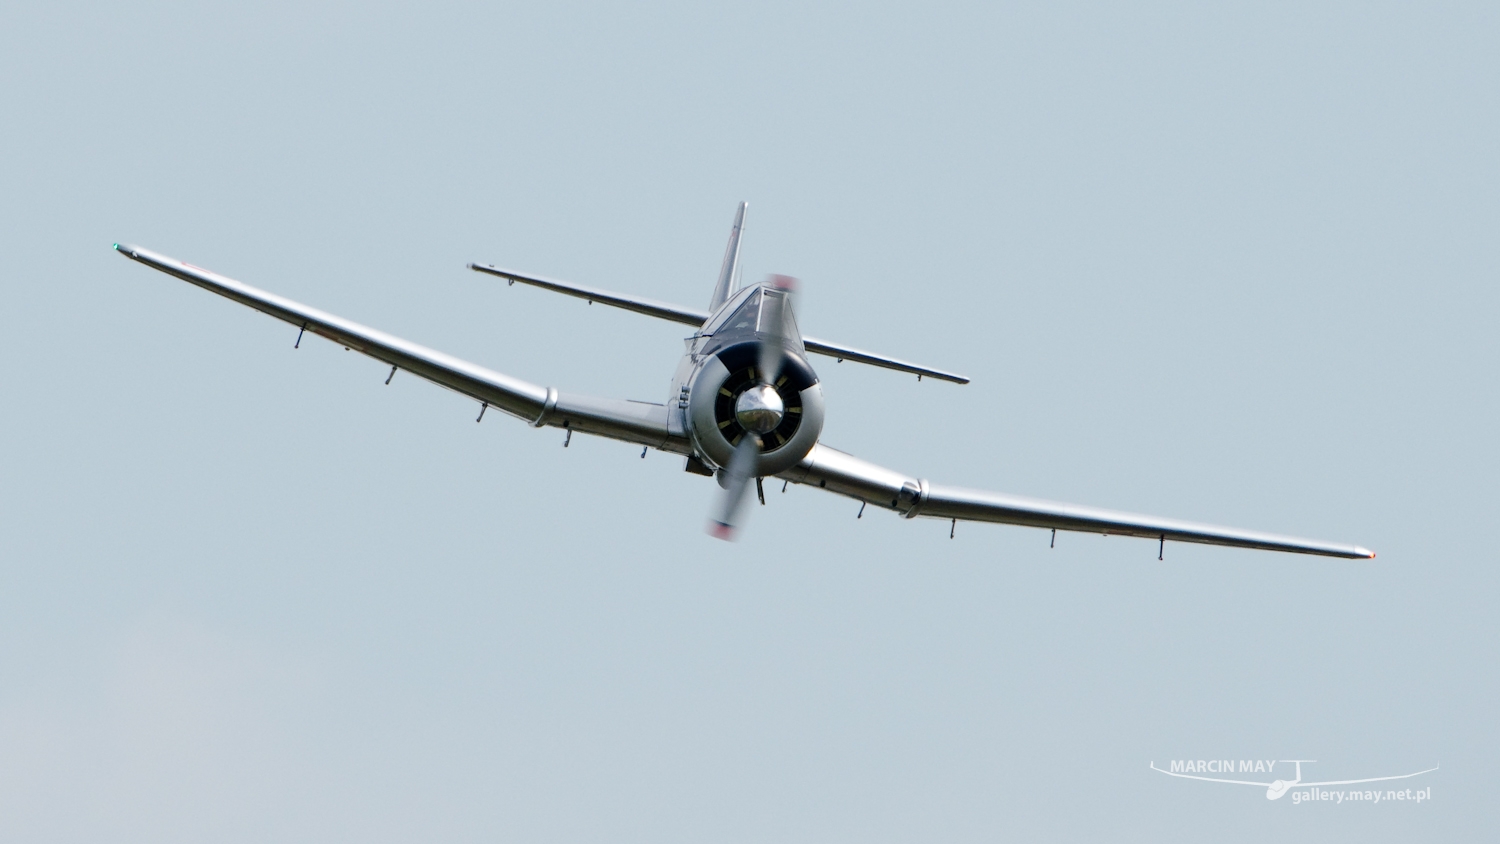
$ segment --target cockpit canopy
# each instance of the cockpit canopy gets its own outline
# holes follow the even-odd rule
[[[711,335],[714,339],[710,350],[737,343],[757,339],[764,340],[779,333],[788,348],[800,355],[806,354],[789,300],[782,302],[782,307],[766,306],[769,298],[786,298],[787,292],[764,285],[755,285],[739,292],[729,301],[718,316],[703,329],[703,335]],[[783,326],[781,332],[776,332],[770,323],[778,312],[783,316]]]

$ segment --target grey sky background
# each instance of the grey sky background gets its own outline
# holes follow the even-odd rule
[[[9,4],[0,26],[0,242],[5,250],[0,336],[0,819],[7,841],[534,841],[1457,840],[1494,827],[1497,737],[1496,433],[1499,13],[1493,4],[912,5],[262,4]],[[702,533],[714,486],[664,454],[529,427],[445,391],[315,339],[293,352],[294,329],[115,256],[112,241],[133,242],[534,382],[603,395],[663,401],[684,329],[477,276],[464,263],[489,262],[701,307],[710,293],[736,202],[750,200],[745,278],[788,272],[804,280],[798,320],[808,333],[970,374],[964,388],[818,359],[830,408],[824,442],[941,482],[1364,544],[1380,554],[1368,564],[1175,545],[1161,563],[1151,542],[1001,527],[901,520],[813,490],[774,488],[735,546]],[[1310,758],[1309,780],[1402,774],[1439,764],[1430,805],[1293,805],[1249,788],[1172,780],[1146,767],[1182,758]]]

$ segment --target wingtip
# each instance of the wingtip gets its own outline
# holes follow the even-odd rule
[[[925,376],[959,385],[967,385],[971,383],[971,379],[966,376],[950,373],[938,371],[919,372],[919,377]]]

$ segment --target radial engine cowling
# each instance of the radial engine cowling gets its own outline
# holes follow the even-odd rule
[[[749,401],[756,396],[741,397],[760,385],[755,369],[758,363],[758,343],[745,342],[720,350],[699,369],[692,381],[687,412],[690,435],[699,452],[717,467],[726,467],[735,448],[747,432],[741,420],[754,422],[756,417],[745,411],[748,405],[763,407],[766,401]],[[809,365],[799,355],[788,352],[774,390],[782,405],[779,423],[762,437],[762,456],[757,474],[771,476],[795,466],[817,442],[824,420],[824,407],[821,387]]]

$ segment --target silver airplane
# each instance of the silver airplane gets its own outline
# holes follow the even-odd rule
[[[308,331],[390,365],[390,376],[407,371],[480,402],[479,421],[492,406],[533,425],[564,428],[566,446],[575,431],[633,443],[685,456],[685,471],[716,478],[722,490],[712,509],[708,532],[719,538],[732,539],[743,521],[751,481],[764,505],[763,478],[773,478],[827,490],[862,502],[895,512],[907,518],[924,517],[950,521],[950,539],[959,520],[1004,523],[1052,530],[1053,544],[1058,530],[1157,539],[1161,559],[1166,540],[1349,558],[1373,558],[1376,554],[1362,547],[1189,522],[936,484],[864,461],[820,442],[825,410],[822,388],[807,356],[817,354],[960,384],[969,383],[963,376],[800,334],[792,311],[793,280],[779,275],[759,284],[740,285],[740,245],[748,202],[739,204],[721,269],[706,311],[486,265],[470,264],[470,270],[694,327],[664,403],[598,398],[539,386],[378,331],[143,248],[114,244],[122,255],[297,326],[297,347]]]

